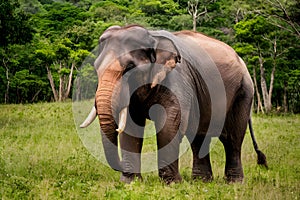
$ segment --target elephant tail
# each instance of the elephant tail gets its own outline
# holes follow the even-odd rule
[[[262,165],[268,169],[268,167],[266,157],[264,153],[259,150],[254,134],[253,128],[252,125],[252,120],[250,116],[249,122],[248,120],[250,132],[254,148],[256,152],[258,157],[257,162],[260,165]]]

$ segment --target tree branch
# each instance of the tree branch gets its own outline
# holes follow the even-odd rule
[[[204,8],[206,9],[202,12],[196,15],[196,18],[198,18],[198,17],[203,15],[207,13],[207,10],[206,5]]]
[[[275,17],[274,16],[283,21],[291,26],[291,28],[295,31],[297,36],[300,37],[300,33],[296,26],[295,27],[295,22],[291,19],[286,9],[281,3],[279,0],[274,0],[278,3],[276,4],[277,3],[270,1],[272,0],[267,0],[271,5],[272,6],[277,8],[282,11],[285,17],[285,18],[281,16],[277,15],[269,15],[267,16],[271,16]],[[289,29],[284,29],[287,30]]]

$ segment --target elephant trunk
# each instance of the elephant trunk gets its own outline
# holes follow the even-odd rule
[[[105,154],[107,161],[112,168],[116,170],[121,171],[122,169],[118,152],[118,138],[117,125],[113,114],[117,113],[115,99],[112,94],[115,92],[117,83],[120,79],[122,75],[122,69],[120,65],[115,61],[105,70],[101,77],[99,77],[99,81],[98,88],[96,94],[96,103],[97,113],[100,123],[102,139]]]

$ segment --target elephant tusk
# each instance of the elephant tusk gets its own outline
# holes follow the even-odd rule
[[[85,120],[80,126],[80,128],[85,128],[91,124],[95,119],[97,115],[95,106],[93,106],[88,116]]]
[[[120,134],[125,130],[125,129],[127,118],[128,107],[126,107],[122,109],[119,115],[119,125],[118,129],[115,130]]]
[[[166,71],[162,71],[158,73],[154,76],[151,86],[151,88],[153,88],[158,84],[160,84],[165,78],[167,73]]]
[[[169,73],[174,67],[175,69],[176,63],[176,62],[173,57],[172,59],[166,61],[166,63],[164,65],[163,70],[155,75],[152,82],[151,87],[152,88],[154,88],[156,85],[161,83],[165,78],[168,72]]]

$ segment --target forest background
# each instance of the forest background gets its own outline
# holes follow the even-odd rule
[[[163,0],[110,0],[106,1],[92,0],[63,0],[59,1],[47,0],[0,0],[0,103],[26,103],[58,101],[64,101],[72,97],[72,88],[76,77],[86,57],[90,56],[93,49],[97,46],[99,37],[105,29],[112,25],[118,25],[139,24],[147,28],[174,31],[186,29],[199,31],[218,39],[232,46],[245,61],[255,84],[255,99],[254,108],[256,112],[287,112],[300,113],[300,2],[296,0]],[[91,79],[89,84],[97,85],[97,80]],[[79,74],[83,76],[92,74],[88,72]]]

